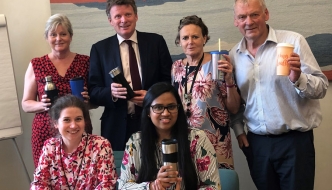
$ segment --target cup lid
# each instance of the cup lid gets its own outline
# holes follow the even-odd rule
[[[288,43],[279,43],[278,42],[277,47],[289,47],[294,48],[294,46],[292,44]]]
[[[223,50],[219,51],[215,50],[217,51],[211,51],[210,54],[224,54],[228,55],[230,53],[226,50]]]
[[[83,80],[83,77],[81,76],[77,76],[79,77],[75,77],[69,80],[74,81],[79,80]]]
[[[163,139],[161,142],[161,144],[167,145],[172,144],[177,144],[177,140],[175,139]]]

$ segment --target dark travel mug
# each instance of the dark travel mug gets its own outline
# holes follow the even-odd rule
[[[125,78],[119,67],[117,67],[115,68],[109,72],[110,76],[112,77],[113,81],[120,84],[127,89],[127,93],[126,98],[128,100],[132,99],[135,95],[135,93],[134,92]]]

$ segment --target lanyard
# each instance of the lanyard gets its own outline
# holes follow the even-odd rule
[[[84,149],[82,153],[81,162],[80,160],[80,165],[78,167],[79,169],[77,174],[78,176],[77,176],[73,186],[69,185],[68,179],[66,175],[65,168],[63,166],[62,155],[60,150],[60,156],[61,166],[63,170],[65,179],[66,179],[66,183],[70,190],[73,189],[70,187],[74,187],[72,188],[75,189],[79,176],[80,172],[82,167],[82,163],[84,158],[85,152],[88,142],[89,138],[89,134],[87,134],[86,139],[86,143]],[[73,175],[74,173],[74,171],[72,171]],[[62,150],[62,145],[61,148]],[[74,174],[73,176],[74,179]]]
[[[186,69],[186,76],[184,84],[185,86],[185,92],[184,97],[187,108],[186,114],[188,118],[191,116],[191,113],[189,108],[187,107],[191,105],[192,93],[192,91],[196,78],[197,75],[201,65],[204,57],[204,52],[203,55],[195,69],[195,71],[192,83],[188,94],[187,87],[187,86],[189,71],[189,64],[187,60]]]

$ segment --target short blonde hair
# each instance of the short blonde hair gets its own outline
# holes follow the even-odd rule
[[[48,19],[46,23],[44,35],[45,39],[47,39],[48,35],[49,32],[52,31],[57,30],[55,29],[59,26],[57,25],[62,25],[69,33],[71,37],[73,36],[73,32],[71,23],[67,17],[65,15],[61,14],[54,14]]]

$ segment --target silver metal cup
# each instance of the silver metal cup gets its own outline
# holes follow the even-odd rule
[[[210,52],[210,53],[212,57],[211,59],[212,63],[212,79],[215,80],[225,81],[224,77],[225,73],[221,71],[218,70],[218,61],[221,60],[225,60],[224,56],[222,55],[224,54],[228,55],[228,51],[226,50],[222,50],[220,51],[214,51]]]
[[[165,139],[161,141],[162,146],[163,160],[163,165],[165,166],[170,165],[172,166],[172,170],[177,171],[178,171],[178,161],[177,156],[178,148],[178,144],[176,139]]]

